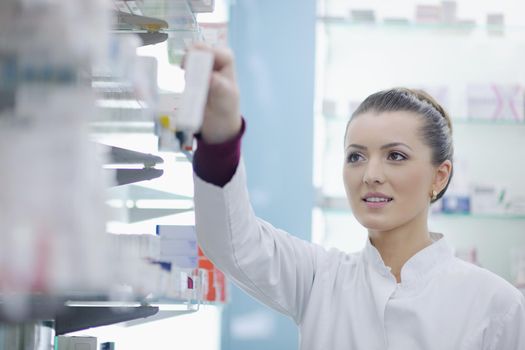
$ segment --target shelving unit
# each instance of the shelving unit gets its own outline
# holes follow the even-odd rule
[[[328,25],[334,25],[358,28],[356,27],[366,28],[370,30],[402,30],[413,31],[415,30],[443,32],[444,33],[449,32],[454,34],[480,32],[484,32],[490,35],[498,36],[503,36],[507,33],[521,33],[525,32],[525,27],[516,25],[494,25],[478,24],[470,22],[446,23],[419,23],[407,20],[403,21],[386,20],[379,22],[368,22],[352,20],[346,17],[320,17],[316,18],[318,22]]]
[[[122,1],[115,11],[116,22],[112,31],[112,35],[139,35],[143,46],[168,41],[168,50],[172,63],[178,63],[187,47],[195,40],[203,40],[190,0],[149,0],[144,2],[135,3],[136,7],[129,6],[130,12],[122,12]],[[172,160],[165,164],[166,153],[161,159],[156,143],[155,128],[152,117],[148,120],[134,120],[118,123],[116,130],[107,129],[107,125],[93,125],[93,131],[99,135],[106,135],[103,141],[115,144],[122,144],[121,137],[116,137],[116,142],[112,141],[112,132],[117,136],[127,135],[139,142],[123,143],[134,150],[111,146],[111,155],[114,161],[112,165],[143,165],[142,169],[124,168],[116,168],[117,185],[128,185],[161,177],[164,173],[164,169],[156,169],[155,165],[173,166]],[[125,321],[127,325],[132,325],[159,320],[164,318],[196,312],[203,301],[203,279],[194,280],[196,291],[201,294],[191,299],[176,299],[161,296],[128,302],[115,300],[69,300],[66,305],[74,309],[81,318],[87,312],[92,315],[95,322],[100,312],[103,322],[109,310],[118,309],[130,310],[129,315],[112,320],[113,314],[109,311],[109,318],[112,323]],[[160,191],[156,191],[148,186],[133,185],[125,188],[126,195],[123,201],[135,203],[127,209],[128,224],[143,222],[164,216],[191,211],[194,207],[182,208],[140,208],[135,206],[142,200],[193,200],[190,196]],[[146,136],[140,148],[140,137],[132,137],[138,133]],[[191,177],[191,173],[180,173],[176,178]],[[182,153],[177,162],[188,162]],[[145,312],[149,318],[143,320]],[[145,107],[151,109],[150,105]]]
[[[109,19],[103,16],[101,3],[85,5],[81,24],[74,28],[69,27],[73,20],[81,21],[74,12],[63,14],[59,11],[56,20],[50,12],[43,11],[40,17],[10,4],[0,5],[0,11],[7,9],[20,16],[35,16],[35,26],[27,20],[19,27],[27,31],[17,33],[18,27],[7,33],[11,39],[21,37],[26,33],[50,30],[49,23],[56,23],[56,28],[69,40],[69,28],[79,33],[75,43],[66,41],[63,57],[54,52],[50,57],[58,56],[37,82],[54,84],[54,65],[71,64],[75,80],[62,82],[65,86],[58,92],[76,91],[77,78],[83,93],[81,103],[75,104],[77,95],[63,94],[64,104],[71,104],[70,108],[91,122],[79,121],[65,139],[66,155],[68,145],[78,146],[74,139],[84,137],[104,144],[97,146],[100,155],[107,155],[104,171],[93,171],[88,181],[98,184],[99,178],[112,177],[115,181],[107,184],[119,186],[107,189],[110,201],[113,194],[123,203],[128,227],[136,223],[155,221],[177,223],[176,215],[193,212],[191,163],[187,159],[191,154],[158,152],[155,120],[158,109],[157,67],[154,58],[136,58],[135,47],[168,41],[168,53],[173,64],[179,62],[185,49],[202,36],[193,10],[204,11],[213,7],[213,1],[187,0],[147,0],[142,2],[128,1],[115,1],[113,28],[109,28]],[[57,280],[58,273],[47,280],[49,266],[60,267],[66,271],[77,269],[76,260],[61,260],[52,256],[57,252],[41,242],[36,254],[44,266],[37,273],[36,281],[26,289],[0,290],[0,348],[25,349],[49,344],[35,344],[35,329],[54,329],[56,336],[90,328],[122,323],[130,326],[196,312],[204,301],[208,286],[207,276],[201,268],[190,271],[173,266],[169,276],[156,265],[149,264],[150,270],[144,269],[147,264],[137,257],[135,262],[145,273],[143,279],[150,282],[158,276],[157,285],[150,286],[143,282],[138,289],[134,280],[114,266],[125,262],[106,261],[103,252],[89,258],[101,268],[95,273],[105,276],[115,272],[120,280],[96,280],[107,285],[90,285],[89,277],[83,278],[84,270],[78,269],[74,282]],[[107,250],[109,242],[103,237],[94,246],[84,245],[84,236],[79,235],[77,244],[87,254]],[[12,85],[1,84],[0,91],[1,113],[9,108],[4,102],[21,83]],[[87,192],[85,197],[72,199],[89,203],[99,200],[102,209],[104,196]],[[8,271],[0,277],[0,289],[11,282]],[[7,75],[13,66],[0,55],[0,62]],[[165,173],[172,177],[173,186],[165,186],[166,179],[161,178]],[[148,228],[138,225],[138,230],[155,234],[150,222]],[[83,225],[79,217],[72,215],[71,224]],[[45,54],[48,43],[35,41]],[[86,167],[96,164],[93,154],[86,152],[91,162]],[[77,147],[82,150],[89,148],[87,140]],[[76,51],[85,50],[84,57],[78,60]],[[157,204],[163,202],[178,202],[168,207]],[[106,58],[102,45],[110,45]],[[69,62],[69,54],[82,63]],[[33,110],[29,110],[27,120],[30,125]],[[23,78],[16,69],[14,80]],[[41,338],[45,340],[52,333],[47,331]],[[106,217],[107,212],[100,210],[99,217]],[[74,201],[66,204],[73,207],[80,205]],[[52,252],[42,257],[39,250]],[[84,26],[97,30],[83,32]],[[77,176],[75,167],[68,176]],[[50,134],[49,145],[53,143],[54,134]],[[54,113],[43,108],[43,115]],[[61,6],[60,0],[56,0],[52,5]],[[129,136],[132,142],[120,142]],[[118,233],[138,233],[122,231],[122,224]],[[6,127],[13,127],[5,122],[0,128]],[[0,258],[0,270],[5,273],[2,263]],[[15,109],[13,115],[24,114]],[[0,45],[1,54],[7,47]],[[48,171],[43,162],[41,169]],[[179,280],[172,276],[180,273]],[[69,254],[73,257],[76,251],[72,250]],[[28,10],[33,5],[27,1]]]
[[[430,216],[431,219],[458,220],[462,219],[469,220],[493,220],[500,221],[498,220],[507,221],[509,220],[514,221],[525,221],[525,215],[499,214],[483,214],[461,213],[435,213]],[[323,213],[345,215],[352,215],[352,214],[349,208],[345,208],[329,207],[325,205],[321,206],[323,210]],[[346,198],[341,198],[340,201],[346,200]]]

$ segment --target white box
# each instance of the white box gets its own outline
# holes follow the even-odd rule
[[[200,29],[205,42],[210,45],[214,47],[224,47],[228,46],[228,23],[199,23]]]
[[[78,337],[56,336],[57,345],[56,350],[96,350],[97,344],[97,338],[93,337]]]
[[[415,17],[417,23],[426,24],[436,24],[441,23],[442,17],[442,7],[438,5],[416,5],[416,12]]]
[[[198,267],[198,257],[186,256],[175,256],[170,259],[170,261],[172,265],[178,268],[190,269],[194,269]]]
[[[467,101],[468,115],[469,119],[496,120],[504,120],[521,121],[525,120],[524,113],[524,100],[525,90],[523,86],[519,84],[512,84],[504,85],[487,83],[489,84],[472,84],[467,86]]]
[[[155,259],[159,257],[160,253],[161,240],[158,236],[150,234],[110,234],[113,254],[119,258],[133,257],[139,259]]]
[[[474,184],[471,189],[471,212],[474,214],[503,214],[505,211],[505,199],[504,201],[505,191],[503,187],[490,184],[485,185],[481,184]]]
[[[442,12],[442,21],[445,23],[455,23],[457,19],[457,2],[455,1],[443,1],[441,2]]]
[[[487,25],[490,26],[496,26],[503,27],[505,23],[505,19],[504,14],[500,13],[491,13],[487,14]]]
[[[172,257],[179,256],[184,256],[197,257],[198,255],[197,240],[190,240],[178,239],[176,240],[161,238],[160,255],[160,261],[170,261]]]
[[[195,226],[181,225],[157,225],[156,229],[157,233],[161,238],[170,239],[177,239],[196,240]]]
[[[177,129],[189,132],[197,132],[201,127],[203,121],[208,95],[210,79],[213,67],[214,60],[214,56],[211,52],[200,50],[190,50],[186,57],[185,64],[185,76],[186,82],[176,123]]]

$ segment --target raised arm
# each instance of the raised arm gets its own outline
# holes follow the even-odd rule
[[[240,145],[245,126],[239,111],[239,94],[235,77],[233,57],[229,51],[204,47],[200,46],[196,49],[212,50],[215,55],[215,62],[203,127],[198,138],[198,147],[194,158],[195,208],[197,237],[205,254],[239,286],[260,301],[277,310],[292,317],[296,323],[300,323],[304,309],[307,304],[316,273],[317,260],[325,253],[323,249],[280,230],[256,216],[251,205],[247,189],[245,168],[240,156]]]

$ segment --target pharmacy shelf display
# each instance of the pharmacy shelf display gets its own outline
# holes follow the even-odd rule
[[[147,45],[161,42],[167,40],[170,59],[173,63],[179,62],[188,44],[198,39],[202,39],[201,29],[196,19],[195,13],[213,12],[214,6],[214,0],[150,0],[146,1],[126,0],[113,0],[115,14],[117,19],[113,29],[113,33],[122,34],[135,33],[142,39],[142,45]]]
[[[507,8],[496,11],[477,6],[475,12],[461,1],[437,1],[433,4],[403,3],[394,15],[391,7],[353,8],[352,4],[333,0],[323,0],[318,5],[315,121],[317,137],[315,170],[318,193],[317,207],[324,229],[317,241],[329,241],[332,246],[339,240],[342,246],[355,249],[342,223],[354,226],[340,175],[343,163],[343,138],[348,118],[366,96],[389,87],[404,86],[426,90],[440,102],[451,115],[453,126],[456,172],[446,195],[432,206],[431,229],[446,233],[453,245],[459,250],[464,248],[477,249],[481,264],[508,279],[511,283],[522,284],[518,279],[517,266],[525,264],[512,262],[513,247],[525,247],[523,224],[525,217],[525,188],[522,181],[525,158],[525,29]],[[496,232],[500,233],[500,240],[491,241]]]
[[[2,211],[0,242],[0,348],[37,348],[34,331],[38,325],[54,328],[58,334],[120,322],[136,323],[195,312],[202,303],[225,302],[224,289],[215,289],[215,280],[225,284],[223,277],[204,256],[200,256],[195,242],[184,242],[194,249],[183,257],[195,265],[183,266],[160,260],[161,240],[155,229],[129,233],[127,229],[137,222],[152,221],[165,224],[159,217],[191,213],[193,208],[191,193],[177,194],[142,186],[145,181],[160,185],[164,173],[174,174],[164,168],[166,158],[173,158],[186,169],[170,180],[185,187],[191,182],[190,152],[176,153],[176,149],[164,148],[163,158],[159,156],[156,123],[159,117],[158,108],[157,66],[154,58],[136,56],[137,47],[166,40],[172,61],[179,61],[186,47],[201,36],[195,13],[213,10],[213,0],[169,0],[113,1],[114,8],[109,10],[104,1],[54,0],[44,4],[40,1],[0,2],[4,40],[0,47],[0,158],[5,167],[0,177],[4,186],[0,200]],[[136,145],[147,139],[148,147],[125,147],[98,145],[93,142],[97,133],[109,139],[124,135],[133,138]],[[111,191],[130,194],[120,200],[121,207],[108,207],[106,200]],[[124,214],[130,225],[109,229],[114,218]],[[175,201],[177,208],[158,208],[150,202]],[[188,142],[173,131],[174,144]]]

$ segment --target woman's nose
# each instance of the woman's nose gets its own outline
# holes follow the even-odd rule
[[[383,183],[384,181],[384,175],[382,167],[380,161],[370,160],[366,166],[366,169],[363,178],[364,183],[368,184],[369,185],[375,183]]]

